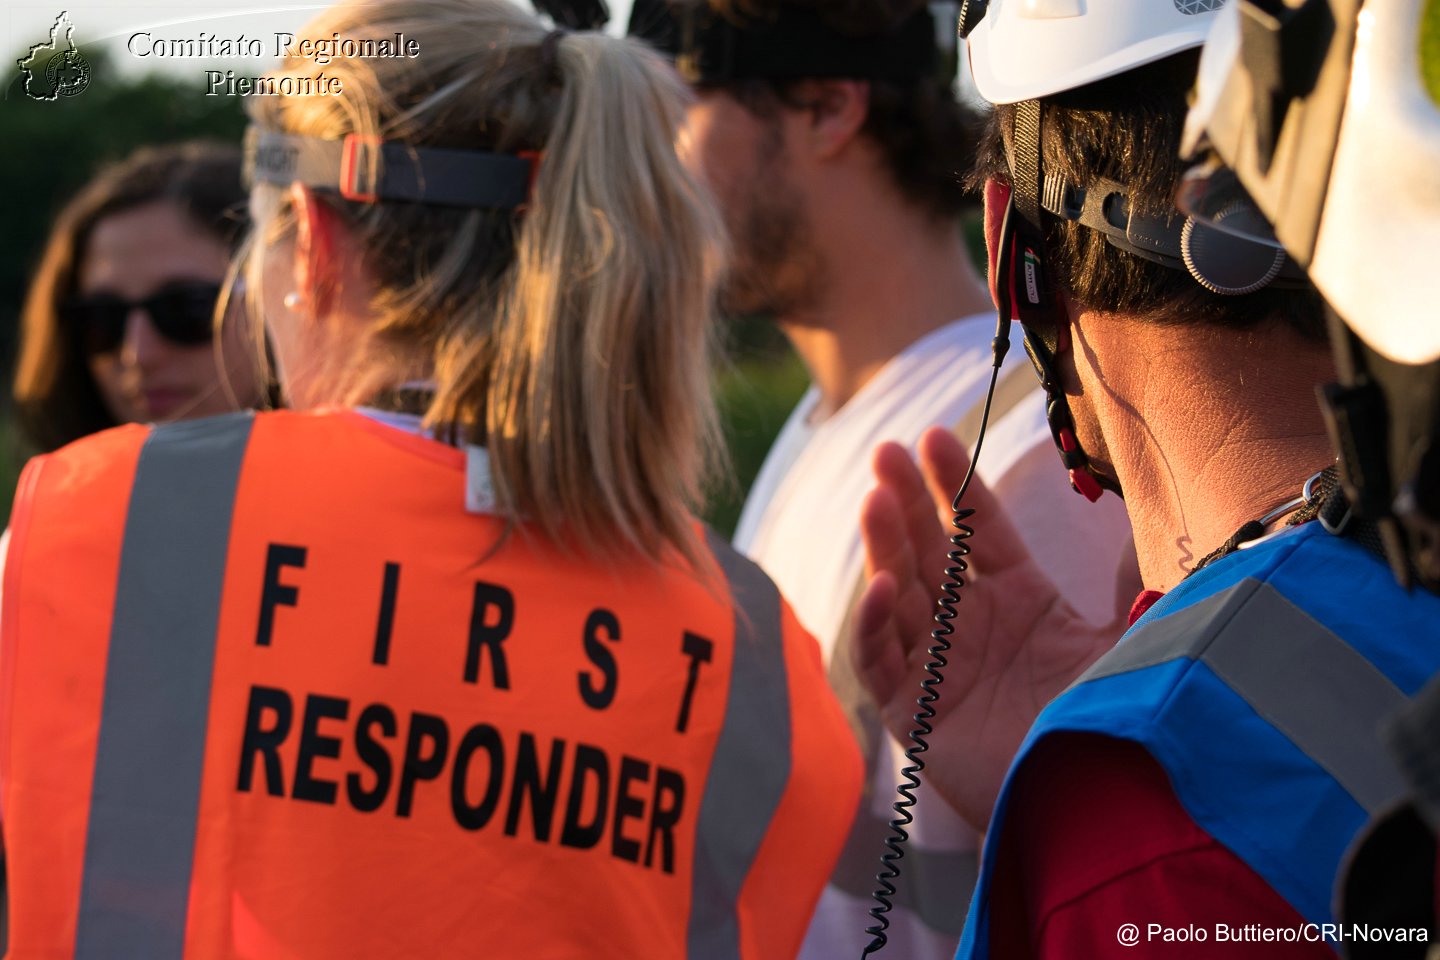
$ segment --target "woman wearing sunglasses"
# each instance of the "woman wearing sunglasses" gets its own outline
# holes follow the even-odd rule
[[[14,387],[21,426],[34,449],[53,450],[81,437],[121,423],[162,421],[205,416],[255,406],[263,396],[253,339],[238,311],[231,311],[214,343],[216,303],[234,247],[242,233],[245,197],[240,178],[240,151],[219,144],[191,143],[141,149],[94,179],[65,208],[54,227],[23,309],[21,350]]]
[[[719,216],[673,152],[686,91],[670,67],[638,43],[597,34],[551,31],[502,0],[356,0],[325,12],[303,35],[341,48],[326,64],[297,51],[251,102],[248,299],[262,308],[289,409],[108,431],[31,462],[17,495],[0,615],[0,796],[11,898],[9,956],[398,958],[779,958],[793,956],[859,802],[860,756],[809,639],[767,577],[693,519],[718,432],[709,376],[713,289],[722,264]],[[298,95],[323,73],[342,96]]]

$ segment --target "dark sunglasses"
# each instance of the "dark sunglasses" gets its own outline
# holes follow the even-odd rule
[[[201,282],[179,282],[168,285],[150,296],[137,301],[129,301],[111,294],[72,298],[60,306],[60,316],[86,356],[94,356],[113,352],[119,349],[124,339],[127,321],[132,310],[139,308],[146,313],[155,329],[165,339],[177,345],[194,346],[210,342],[213,335],[213,315],[221,289],[221,284]]]

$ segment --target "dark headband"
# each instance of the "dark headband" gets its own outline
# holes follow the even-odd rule
[[[416,147],[348,134],[343,140],[328,140],[263,131],[252,125],[245,135],[244,173],[247,183],[262,182],[284,185],[296,182],[361,202],[404,201],[438,205],[501,210],[515,209],[527,202],[539,155],[513,155],[428,147]]]
[[[934,15],[924,5],[889,31],[864,35],[845,34],[826,23],[817,12],[789,5],[781,6],[773,18],[750,21],[741,27],[714,12],[705,2],[686,2],[679,10],[677,68],[688,83],[701,86],[718,85],[746,79],[842,78],[913,81],[936,75],[938,69],[937,28]]]

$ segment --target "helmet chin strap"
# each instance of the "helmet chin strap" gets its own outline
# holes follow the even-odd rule
[[[1046,393],[1046,416],[1054,442],[1073,489],[1094,503],[1104,491],[1076,434],[1068,401],[1056,369],[1055,357],[1069,347],[1069,323],[1063,307],[1049,287],[1045,268],[1040,196],[1043,179],[1040,151],[1040,103],[1033,100],[1016,104],[1009,157],[1011,192],[1000,233],[1001,243],[997,265],[997,293],[1002,327],[1017,318],[1022,324],[1025,349]]]

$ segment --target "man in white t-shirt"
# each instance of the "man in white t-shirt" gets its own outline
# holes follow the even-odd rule
[[[904,750],[884,733],[848,670],[849,657],[835,655],[862,578],[861,501],[873,484],[869,455],[885,439],[912,446],[932,424],[955,428],[972,443],[990,372],[994,309],[964,245],[958,217],[969,203],[959,184],[968,165],[971,123],[952,93],[955,25],[937,23],[926,6],[851,1],[841,21],[836,0],[712,1],[682,9],[678,67],[698,92],[679,146],[719,195],[732,234],[735,263],[724,295],[728,312],[772,314],[807,366],[814,385],[792,413],[748,496],[735,544],[769,571],[820,645],[872,766],[872,780],[847,849],[818,907],[801,957],[815,960],[860,954]],[[1001,381],[979,471],[1075,608],[1099,625],[1116,618],[1116,573],[1130,542],[1123,507],[1113,498],[1092,506],[1066,489],[1032,373],[1011,363]],[[939,960],[953,955],[973,879],[978,838],[948,807],[923,791],[892,914],[886,955],[897,960]],[[984,568],[984,535],[975,539],[976,566]]]

